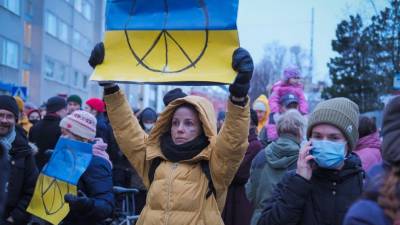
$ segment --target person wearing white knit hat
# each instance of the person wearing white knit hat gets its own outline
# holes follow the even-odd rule
[[[88,167],[79,179],[78,186],[78,196],[67,194],[63,197],[69,205],[71,211],[63,221],[63,225],[82,224],[96,225],[112,215],[114,204],[112,173],[112,165],[106,152],[107,144],[104,143],[101,138],[95,138],[96,132],[96,127],[97,119],[91,114],[81,110],[77,110],[60,121],[60,125],[62,132],[62,138],[70,139],[82,142],[95,142],[93,145],[93,157]]]
[[[62,133],[63,137],[68,137],[75,140],[82,141],[86,142],[93,139],[96,134],[96,127],[97,121],[95,117],[91,114],[85,111],[77,110],[70,115],[61,120],[60,125],[62,129]]]

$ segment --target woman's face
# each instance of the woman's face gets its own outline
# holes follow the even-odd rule
[[[188,107],[179,107],[175,112],[172,119],[171,128],[171,134],[173,142],[177,145],[180,145],[189,142],[193,140],[200,135],[202,130],[201,125],[197,112],[192,109]]]
[[[32,120],[40,120],[40,114],[37,112],[32,112],[29,116],[29,118],[27,119]]]
[[[78,136],[74,134],[68,130],[64,128],[61,128],[61,133],[62,133],[61,137],[64,138],[73,140],[78,141],[84,142],[88,142],[88,140],[84,138]]]
[[[347,141],[345,137],[341,131],[337,128],[331,125],[327,124],[321,124],[314,127],[311,134],[311,139],[318,140],[325,140],[329,141],[342,143],[346,143]],[[346,153],[347,155],[348,148],[347,144],[346,147]]]

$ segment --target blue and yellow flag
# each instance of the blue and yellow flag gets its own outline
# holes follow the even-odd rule
[[[92,146],[91,144],[60,138],[56,146],[51,158],[48,163],[40,174],[36,184],[33,196],[27,210],[28,212],[53,224],[58,224],[69,214],[69,205],[64,200],[64,196],[67,194],[77,195],[77,185],[80,177],[86,170],[92,158]]]
[[[236,23],[238,4],[238,0],[108,0],[106,11],[105,56],[104,63],[96,67],[92,80],[131,82],[142,83],[230,83],[234,80],[235,74],[231,67],[232,54],[239,44]]]

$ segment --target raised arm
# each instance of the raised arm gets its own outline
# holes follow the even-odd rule
[[[134,115],[124,94],[116,84],[107,82],[100,82],[100,85],[104,87],[104,98],[106,105],[108,114],[115,137],[119,147],[143,180],[146,186],[148,186],[148,181],[147,176],[149,164],[146,160],[146,147],[147,135],[140,126],[137,119]],[[105,53],[104,47],[104,43],[98,43],[93,49],[88,62],[92,68],[94,68],[103,62]]]
[[[145,181],[147,181],[147,177],[149,164],[146,160],[146,142],[148,136],[140,126],[138,120],[134,115],[123,92],[117,86],[113,86],[110,94],[110,88],[106,89],[106,94],[104,98],[106,103],[108,116],[110,120],[113,131],[119,147],[124,154],[136,170],[141,178]]]
[[[247,95],[250,86],[250,82],[253,71],[253,62],[249,54],[246,50],[239,48],[233,53],[232,65],[233,69],[238,72],[234,82],[229,86],[230,95],[230,99],[228,103],[228,108],[225,122],[217,138],[215,148],[212,153],[210,160],[210,165],[211,173],[217,195],[217,201],[221,210],[225,203],[225,196],[221,196],[222,194],[226,194],[226,190],[234,177],[236,172],[240,165],[248,146],[249,120],[250,115],[249,106],[249,101]]]

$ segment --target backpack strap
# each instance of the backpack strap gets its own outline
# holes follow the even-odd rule
[[[201,160],[200,163],[202,171],[205,175],[208,181],[208,190],[206,194],[206,199],[212,195],[213,193],[216,198],[216,191],[212,180],[209,166],[209,162],[205,160]],[[155,174],[155,171],[162,161],[163,160],[159,157],[156,157],[158,158],[153,159],[150,166],[148,176],[150,184],[153,182]]]
[[[216,192],[212,179],[209,165],[209,161],[205,160],[203,160],[200,162],[201,166],[203,172],[207,178],[208,182],[208,190],[206,195],[206,199],[211,196],[212,193],[216,198]]]
[[[151,163],[148,174],[149,183],[152,184],[152,183],[154,179],[155,172],[157,168],[160,164],[162,160],[160,157],[156,157],[158,158],[154,158],[151,162]]]

